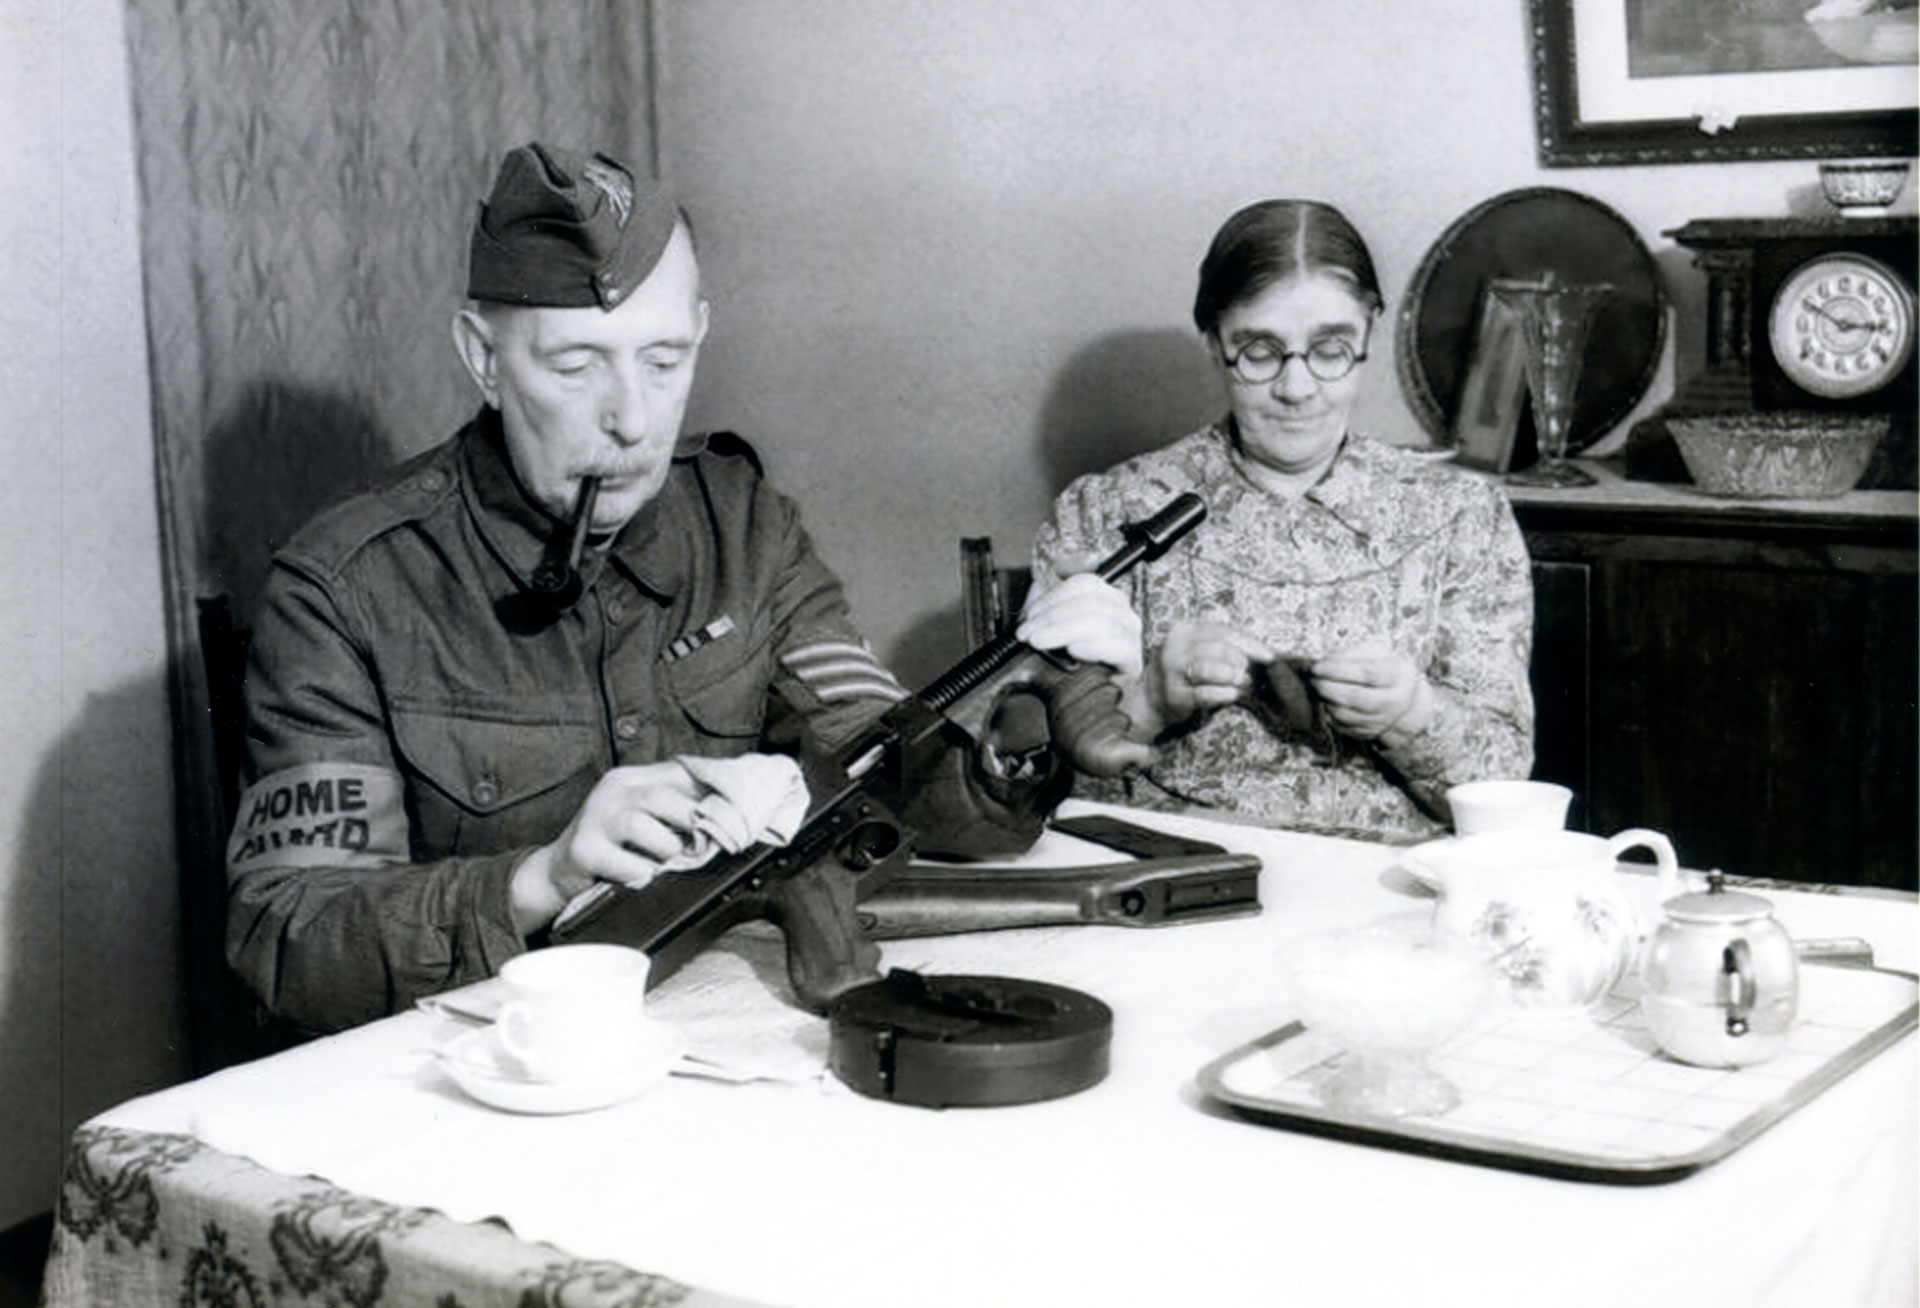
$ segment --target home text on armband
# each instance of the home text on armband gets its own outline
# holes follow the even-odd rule
[[[388,769],[360,765],[319,763],[284,770],[259,779],[242,798],[226,856],[230,870],[256,865],[386,862],[406,856],[407,836],[398,775]]]

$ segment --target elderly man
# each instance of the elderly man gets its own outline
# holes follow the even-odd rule
[[[681,422],[709,319],[690,225],[666,192],[613,159],[531,144],[508,154],[472,234],[467,307],[454,321],[454,342],[485,406],[453,439],[398,468],[378,487],[320,515],[276,555],[258,614],[247,682],[249,780],[229,846],[229,960],[274,1012],[308,1028],[337,1029],[405,1007],[417,997],[486,976],[543,934],[568,901],[600,880],[641,885],[693,845],[697,788],[678,759],[742,758],[776,738],[831,749],[905,694],[855,629],[840,583],[816,556],[792,503],[765,484],[755,453],[735,435],[683,435]],[[1089,577],[1055,591],[1022,620],[1029,642],[1138,672],[1139,625],[1118,593]],[[1013,823],[1013,812],[969,782],[956,804],[974,821]]]

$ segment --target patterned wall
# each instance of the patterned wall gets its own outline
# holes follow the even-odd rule
[[[272,549],[316,509],[392,463],[448,436],[477,403],[452,351],[448,326],[464,284],[466,234],[502,153],[529,138],[606,149],[644,168],[654,159],[648,0],[127,0],[158,467],[179,742],[183,847],[193,954],[206,970],[195,982],[201,1065],[223,1061],[233,995],[218,995],[221,827],[195,621],[195,599],[230,594],[244,622]]]

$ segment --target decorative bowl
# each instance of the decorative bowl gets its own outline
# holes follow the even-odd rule
[[[1713,495],[1735,498],[1831,498],[1848,492],[1859,482],[1890,423],[1886,415],[1860,415],[1791,411],[1749,412],[1678,415],[1667,420],[1686,465],[1700,489]]]
[[[1484,953],[1471,941],[1437,926],[1431,913],[1399,913],[1362,926],[1309,935],[1292,941],[1281,969],[1298,1016],[1309,1030],[1327,1038],[1343,1052],[1335,1073],[1316,1089],[1322,1102],[1341,1111],[1387,1117],[1442,1114],[1459,1103],[1458,1088],[1427,1065],[1428,1051],[1467,1028],[1491,1000],[1491,971]]]
[[[1911,163],[1905,160],[1863,160],[1843,162],[1824,162],[1818,165],[1822,190],[1827,200],[1845,215],[1867,216],[1885,212],[1904,190]]]

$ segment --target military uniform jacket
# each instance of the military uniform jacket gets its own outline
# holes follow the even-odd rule
[[[556,837],[607,768],[685,755],[732,756],[760,747],[774,713],[829,749],[905,694],[855,630],[840,583],[818,559],[791,502],[765,484],[750,448],[731,435],[684,441],[661,493],[582,565],[585,595],[564,613],[542,605],[526,585],[558,523],[523,495],[507,458],[496,414],[486,411],[452,440],[396,470],[383,485],[320,515],[275,556],[255,624],[247,681],[248,780],[229,845],[228,958],[274,1011],[314,1028],[342,1027],[402,1008],[419,996],[484,977],[525,946],[511,922],[508,882],[525,852]]]

